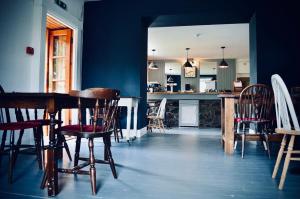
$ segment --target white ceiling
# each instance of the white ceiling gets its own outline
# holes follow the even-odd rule
[[[226,46],[225,51],[225,58],[245,59],[249,59],[249,24],[228,24],[224,25],[212,25],[190,26],[164,27],[154,27],[148,29],[148,55],[151,60],[152,58],[152,49],[156,49],[155,55],[155,59],[184,59],[186,56],[185,48],[189,47],[189,58],[200,59],[217,59],[222,57],[221,46]]]

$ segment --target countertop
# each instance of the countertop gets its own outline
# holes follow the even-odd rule
[[[168,91],[166,92],[147,92],[147,94],[152,95],[187,95],[185,94],[194,95],[217,95],[221,93],[217,92],[172,92]]]
[[[217,96],[221,93],[217,92],[209,92],[205,93],[193,92],[154,92],[152,93],[148,92],[147,95],[147,99],[150,100],[160,100],[164,98],[168,99],[169,100],[219,100],[221,99]]]

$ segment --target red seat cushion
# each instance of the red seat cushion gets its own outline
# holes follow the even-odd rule
[[[32,128],[36,128],[40,126],[41,125],[40,122],[33,121],[29,122],[30,121],[26,121],[24,122],[20,122],[4,123],[0,124],[0,130],[19,130]]]
[[[35,120],[29,120],[26,122],[38,122],[42,125],[50,125],[50,120],[48,119],[39,119]],[[54,120],[55,125],[56,124],[63,123],[63,122],[58,120]]]
[[[75,132],[73,131],[80,132],[81,132],[80,127],[80,125],[67,125],[60,128],[61,131],[70,131]],[[94,126],[92,125],[83,125],[82,128],[82,132],[93,132],[94,128]],[[101,126],[96,126],[96,132],[101,132],[103,131],[103,127]]]

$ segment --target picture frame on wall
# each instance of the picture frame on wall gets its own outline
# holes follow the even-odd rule
[[[192,66],[194,67],[185,67],[184,70],[184,77],[192,78],[196,77],[196,67]]]

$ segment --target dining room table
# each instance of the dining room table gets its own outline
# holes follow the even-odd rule
[[[221,129],[222,135],[221,140],[225,154],[233,154],[234,150],[234,138],[235,134],[234,129],[234,125],[235,107],[234,109],[235,104],[239,98],[239,96],[240,92],[233,92],[229,93],[222,93],[217,96],[221,99]]]
[[[50,122],[49,135],[49,146],[47,150],[47,157],[45,170],[45,174],[44,174],[47,178],[47,184],[48,196],[56,196],[59,191],[58,185],[57,152],[57,145],[56,147],[57,136],[55,128],[55,119],[57,114],[59,110],[64,109],[75,108],[78,106],[78,102],[77,98],[69,95],[70,94],[56,93],[38,93],[30,92],[32,93],[24,92],[13,92],[7,93],[0,94],[0,108],[17,108],[40,109],[46,109],[49,115]]]

